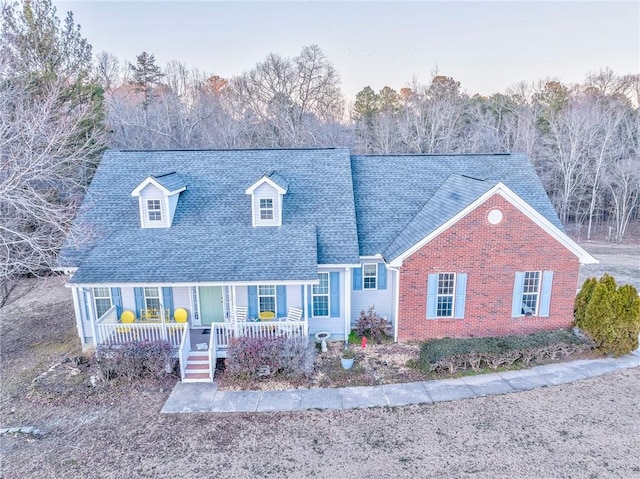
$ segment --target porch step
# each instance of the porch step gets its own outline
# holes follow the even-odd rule
[[[208,371],[207,373],[186,373],[183,382],[211,382]]]
[[[210,382],[211,380],[209,375],[210,365],[208,351],[190,351],[185,369],[185,377],[181,380],[184,382]]]

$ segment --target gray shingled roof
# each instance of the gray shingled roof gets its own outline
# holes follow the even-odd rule
[[[271,171],[267,176],[267,177],[279,186],[286,191],[288,190],[288,181],[277,172],[275,171]]]
[[[408,249],[423,239],[439,227],[447,220],[453,217],[468,206],[498,183],[494,180],[485,180],[472,178],[459,175],[450,175],[402,230],[385,250],[382,254],[387,261],[392,261]]]
[[[402,231],[414,220],[426,231],[434,225],[441,225],[453,216],[455,208],[442,208],[429,211],[425,205],[443,185],[452,174],[501,181],[558,228],[563,231],[560,221],[531,163],[524,154],[490,154],[486,155],[416,155],[352,156],[352,170],[359,238],[360,254],[364,256],[380,254],[389,248],[389,254],[397,255],[399,250],[408,243],[412,233]],[[428,227],[421,223],[421,218],[428,212],[432,213]]]
[[[317,279],[317,264],[357,264],[359,256],[349,152],[345,149],[292,149],[286,150],[111,151],[105,153],[75,224],[74,238],[83,237],[82,231],[92,238],[76,247],[70,238],[61,252],[59,266],[80,266],[72,281],[76,283],[127,281],[163,282],[196,281],[255,281],[295,279],[302,280]],[[172,226],[168,229],[140,229],[138,200],[130,194],[146,177],[175,171],[188,187],[180,195]],[[288,181],[288,192],[283,198],[283,227],[251,227],[251,202],[245,193],[246,183],[272,169]]]
[[[184,180],[179,174],[175,172],[171,172],[166,174],[152,177],[160,184],[169,191],[176,191],[187,186]]]

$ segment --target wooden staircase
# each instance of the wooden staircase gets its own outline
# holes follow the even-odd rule
[[[201,351],[192,350],[189,353],[185,370],[185,376],[182,381],[185,382],[213,382],[210,376],[211,366],[208,351]],[[215,368],[215,363],[212,367]]]

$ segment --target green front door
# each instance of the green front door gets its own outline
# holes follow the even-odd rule
[[[220,286],[209,286],[205,287],[199,287],[200,312],[201,324],[202,326],[209,325],[213,322],[223,322],[224,318],[224,311],[222,287]]]

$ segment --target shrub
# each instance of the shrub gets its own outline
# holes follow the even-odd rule
[[[493,369],[503,366],[510,366],[517,362],[527,365],[532,361],[555,357],[562,354],[569,354],[586,349],[572,333],[566,330],[535,333],[530,335],[497,337],[452,339],[448,338],[430,340],[422,344],[421,353],[421,359],[422,367],[430,371],[454,373],[461,369],[471,369],[476,370],[484,366]]]
[[[351,330],[348,337],[348,343],[351,344],[360,344],[361,342],[361,338],[355,330]]]
[[[354,359],[355,357],[355,351],[351,348],[344,348],[342,352],[342,358],[347,359]]]
[[[576,323],[584,321],[585,314],[587,306],[591,299],[594,290],[598,282],[595,278],[589,278],[583,283],[582,287],[576,297],[575,301],[574,312],[574,316]]]
[[[277,374],[292,378],[299,377],[308,377],[312,375],[317,352],[315,348],[309,348],[304,338],[289,338],[282,336],[274,338],[257,338],[241,337],[234,340],[230,343],[227,353],[226,372],[233,376],[246,379],[258,377],[267,366],[270,374]]]
[[[359,337],[367,335],[377,344],[381,344],[383,339],[388,336],[387,332],[390,328],[390,324],[385,317],[381,316],[375,311],[374,306],[371,306],[366,313],[362,310],[356,326],[356,331]]]
[[[172,364],[172,347],[168,341],[156,341],[128,342],[121,344],[104,344],[97,347],[96,354],[96,361],[98,376],[105,382],[117,377],[129,380],[148,378],[158,378],[166,374],[167,366]]]
[[[621,355],[629,353],[638,347],[638,335],[640,331],[640,301],[636,288],[630,285],[626,285],[618,288],[613,277],[605,274],[594,287],[581,317],[576,316],[576,325],[589,335],[594,341],[598,350],[605,354]]]

